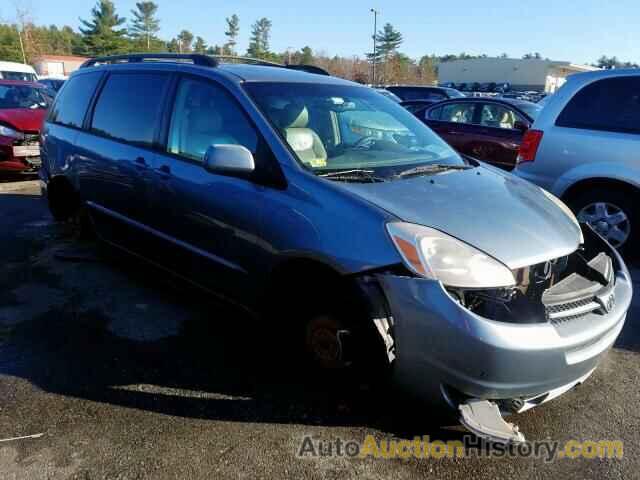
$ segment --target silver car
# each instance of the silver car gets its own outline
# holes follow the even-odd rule
[[[640,229],[640,211],[637,207],[640,193],[640,70],[601,71],[572,75],[559,91],[549,98],[545,107],[524,139],[515,174],[546,189],[566,202],[576,214],[579,220],[588,223],[612,245],[628,253],[637,246]]]
[[[55,219],[93,230],[100,239],[151,262],[201,288],[239,304],[259,315],[270,328],[292,332],[317,366],[329,369],[349,369],[391,379],[429,401],[453,408],[464,425],[479,435],[506,442],[523,440],[522,434],[502,419],[502,413],[518,413],[545,402],[579,384],[591,374],[623,328],[632,293],[630,276],[618,253],[589,227],[581,224],[562,202],[538,186],[459,154],[404,108],[369,88],[329,76],[312,74],[272,65],[229,65],[202,55],[144,54],[90,60],[74,73],[58,95],[43,129],[41,184]]]

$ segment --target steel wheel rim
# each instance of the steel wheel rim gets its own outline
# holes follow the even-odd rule
[[[615,248],[620,248],[629,238],[631,231],[631,224],[629,217],[623,209],[614,204],[607,202],[594,202],[583,207],[577,215],[578,220],[589,224]]]

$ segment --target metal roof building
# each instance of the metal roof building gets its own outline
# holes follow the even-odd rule
[[[598,70],[594,67],[574,64],[564,61],[558,61],[535,59],[485,58],[474,58],[476,59],[461,60],[439,63],[438,68],[439,83],[489,83],[494,82],[498,84],[508,83],[516,90],[533,90],[551,93],[555,91],[566,81],[566,77],[574,73]]]

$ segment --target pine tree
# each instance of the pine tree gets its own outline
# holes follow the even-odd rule
[[[249,46],[247,52],[248,56],[256,58],[266,58],[270,55],[269,48],[270,30],[272,26],[272,22],[268,19],[263,17],[255,22],[252,27],[252,29]]]
[[[300,54],[300,58],[299,63],[305,65],[309,65],[313,64],[314,59],[313,54],[313,50],[308,46],[306,46],[301,49]]]
[[[403,41],[403,37],[401,33],[395,29],[390,23],[386,23],[383,28],[376,36],[376,41],[378,44],[377,51],[382,57],[387,58],[393,54],[395,54]]]
[[[180,53],[186,53],[192,51],[193,34],[187,30],[182,30],[177,37],[177,40]]]
[[[237,43],[237,38],[239,34],[239,17],[234,13],[230,18],[226,18],[227,28],[225,35],[228,39],[224,46],[224,50],[230,54],[235,54],[235,47]]]
[[[136,2],[136,10],[131,11],[134,18],[130,27],[130,33],[131,37],[139,41],[143,41],[147,50],[151,49],[152,40],[157,40],[156,35],[160,29],[159,24],[160,22],[156,15],[159,6],[152,1],[143,1],[141,2]]]
[[[193,49],[196,53],[205,54],[207,51],[208,46],[203,38],[199,36],[197,36],[195,40],[195,42],[193,46]]]
[[[123,52],[126,48],[125,29],[119,28],[125,21],[125,18],[118,16],[115,11],[115,7],[112,1],[108,0],[99,0],[90,13],[93,15],[91,20],[80,20],[84,27],[79,29],[83,35],[83,42],[87,53],[93,55],[106,55]]]

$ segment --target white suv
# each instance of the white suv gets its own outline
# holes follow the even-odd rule
[[[631,246],[636,243],[640,229],[640,211],[638,204],[640,189],[640,69],[599,71],[573,75],[559,91],[551,97],[522,142],[515,173],[519,176],[539,185],[561,198],[571,207],[580,220],[588,223],[614,246],[629,253]]]

